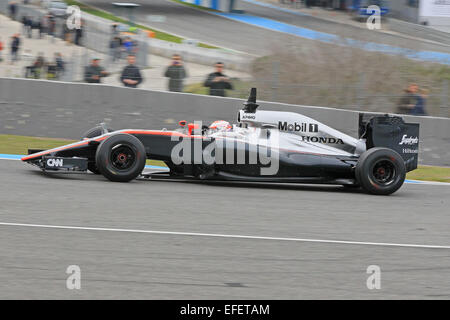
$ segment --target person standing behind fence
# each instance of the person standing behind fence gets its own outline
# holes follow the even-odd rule
[[[425,89],[421,89],[419,94],[417,96],[417,100],[416,104],[413,109],[412,109],[410,114],[412,115],[421,116],[425,116],[427,115],[426,108],[426,104],[429,93],[429,90]]]
[[[135,67],[136,58],[134,55],[130,55],[126,58],[128,59],[128,64],[123,70],[120,79],[122,83],[123,83],[125,87],[136,88],[143,80],[139,69],[136,65]]]
[[[164,76],[169,78],[168,90],[174,92],[182,92],[183,90],[183,82],[187,75],[181,59],[181,56],[177,54],[174,54],[172,58],[172,62],[170,66],[166,69]]]
[[[219,96],[226,97],[225,89],[233,90],[233,87],[229,78],[223,73],[224,65],[222,62],[217,62],[215,66],[216,72],[209,74],[204,84],[205,87],[209,87],[209,94],[213,96]]]
[[[15,1],[11,1],[9,5],[9,10],[10,18],[14,20],[16,20],[17,8],[17,3]]]
[[[120,32],[118,27],[119,27],[117,23],[113,23],[115,24],[112,24],[111,29],[111,33],[112,37],[119,36]]]
[[[42,52],[40,52],[37,57],[32,66],[31,72],[35,79],[37,79],[41,78],[42,72],[43,74],[44,69],[47,65],[47,63]]]
[[[103,67],[101,67],[99,63],[100,59],[99,58],[96,58],[92,59],[91,65],[87,66],[85,70],[85,74],[84,78],[87,83],[101,83],[101,78],[109,75],[109,73],[105,71]]]
[[[116,62],[115,61],[120,59],[121,57],[121,49],[122,42],[120,37],[116,36],[110,40],[110,54],[112,62]]]
[[[132,41],[130,37],[126,37],[123,42],[123,44],[122,44],[125,50],[128,55],[133,55],[135,51],[134,50],[135,45],[133,41]]]
[[[23,28],[23,34],[29,38],[33,37],[32,36],[32,21],[30,17],[26,15],[25,14],[22,18]]]
[[[54,39],[56,27],[56,19],[54,15],[50,14],[49,13],[48,20],[48,35],[52,37],[51,40],[51,42],[54,42]]]
[[[40,38],[42,38],[44,34],[48,34],[49,22],[49,15],[44,15],[40,20],[39,37]]]
[[[11,45],[11,59],[12,63],[13,63],[19,59],[18,53],[20,48],[20,38],[19,34],[15,34],[12,36]]]
[[[64,61],[61,53],[57,52],[56,54],[55,52],[55,58],[56,74],[56,78],[59,79],[61,75],[63,75],[65,71],[65,61]]]
[[[75,45],[81,46],[81,41],[83,37],[84,33],[84,21],[82,21],[81,20],[80,27],[75,29],[75,41],[74,39]]]
[[[399,101],[397,107],[397,113],[400,114],[410,114],[417,103],[418,95],[419,88],[417,84],[414,83],[409,85],[407,89],[403,90],[406,92],[404,94]]]

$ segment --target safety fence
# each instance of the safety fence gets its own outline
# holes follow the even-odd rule
[[[257,87],[263,100],[302,105],[315,105],[354,110],[388,113],[397,111],[397,106],[404,94],[403,90],[408,82],[418,82],[420,88],[426,90],[423,99],[425,112],[430,116],[450,117],[450,94],[448,68],[432,72],[439,76],[433,78],[416,79],[415,75],[403,71],[393,79],[390,74],[385,74],[382,64],[373,68],[380,72],[369,75],[357,68],[349,72],[340,72],[356,62],[350,61],[340,66],[340,71],[330,70],[332,77],[326,76],[321,77],[309,76],[299,77],[295,75],[304,72],[301,68],[295,69],[295,65],[302,61],[298,58],[292,62],[292,69],[277,61],[255,64],[247,77],[231,78],[232,90],[226,90],[226,96],[244,99],[251,87]],[[65,70],[56,75],[45,67],[31,74],[30,67],[37,58],[36,54],[32,55],[24,51],[20,53],[21,60],[13,65],[0,64],[0,76],[21,78],[25,77],[74,82],[81,82],[85,80],[86,69],[93,58],[100,58],[102,66],[110,76],[101,81],[111,85],[124,85],[118,78],[126,63],[127,50],[123,47],[111,47],[112,38],[110,26],[95,21],[87,20],[81,40],[81,44],[96,50],[82,49],[64,56]],[[163,66],[148,59],[148,42],[137,39],[136,53],[147,58],[138,58],[137,64],[141,67],[145,80],[139,87],[152,90],[169,90],[168,79],[164,77]],[[203,86],[207,73],[203,75],[192,75],[187,64],[188,77],[180,81],[183,92],[201,94],[209,94],[209,89]],[[73,34],[67,39],[62,33],[62,21],[58,21],[59,31],[55,31],[53,37],[44,32],[42,43],[59,42],[65,46],[74,41]],[[22,13],[33,17],[44,14],[32,8],[24,6]],[[338,51],[332,51],[326,58],[329,62],[329,69],[334,69],[333,60],[337,55],[344,56]],[[50,67],[54,64],[53,57],[46,55],[46,59]],[[39,37],[38,30],[33,30],[32,37]],[[162,69],[156,73],[147,68]],[[24,30],[23,37],[27,37],[28,33]],[[420,73],[430,73],[427,69]],[[264,71],[258,71],[262,66]],[[337,73],[333,79],[333,72]],[[344,74],[345,78],[338,75]]]

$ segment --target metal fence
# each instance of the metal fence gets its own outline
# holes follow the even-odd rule
[[[226,90],[226,96],[245,99],[248,95],[250,88],[254,87],[258,88],[258,98],[262,100],[292,104],[329,107],[341,109],[370,111],[371,112],[396,113],[397,109],[397,104],[404,94],[401,87],[383,92],[379,92],[367,85],[365,78],[361,77],[353,83],[341,83],[337,82],[327,83],[289,83],[282,81],[277,74],[269,74],[266,78],[254,77],[231,77],[232,90]],[[450,117],[450,84],[448,79],[435,82],[418,82],[419,86],[430,91],[426,100],[425,110],[429,116]],[[64,73],[58,78],[54,78],[43,70],[40,74],[40,79],[58,80],[72,82],[83,82],[85,68],[93,58],[99,55],[94,52],[85,49],[81,54],[65,57],[66,67]],[[146,80],[140,88],[168,91],[168,78],[164,77],[165,65],[152,64],[152,68],[162,72],[151,72],[148,76],[146,68],[140,71]],[[115,85],[122,85],[118,80],[122,69],[127,64],[124,58],[113,61],[111,56],[103,55],[101,65],[111,75],[102,82]],[[189,75],[189,65],[187,65],[188,77],[183,80],[184,86],[183,91],[198,94],[209,94],[209,89],[203,86],[207,75]],[[3,76],[14,77],[25,77],[26,67],[16,66],[7,66],[13,71]],[[31,65],[36,57],[22,55],[23,65]]]
[[[357,82],[351,85],[347,85],[339,83],[287,83],[279,81],[277,77],[263,79],[252,79],[248,81],[244,79],[233,79],[235,90],[229,92],[230,97],[245,98],[248,94],[250,87],[257,87],[259,90],[258,96],[263,100],[293,104],[330,107],[341,109],[370,111],[371,112],[396,113],[399,102],[405,93],[399,88],[398,93],[386,92],[377,92],[366,87],[364,81]],[[425,97],[425,110],[428,116],[450,117],[450,85],[448,80],[445,79],[439,82],[430,84],[425,82],[419,82],[418,85],[429,92]]]
[[[399,80],[403,84],[381,89],[372,83],[370,77],[364,73],[357,74],[352,80],[328,79],[321,81],[289,81],[288,70],[281,68],[279,62],[274,61],[268,66],[266,71],[263,75],[255,73],[244,78],[232,78],[233,90],[227,90],[228,97],[247,98],[250,87],[257,87],[259,91],[259,99],[269,101],[303,105],[332,107],[344,109],[391,113],[396,111],[398,101],[403,95],[403,88],[407,82],[418,82],[419,86],[428,89],[429,93],[426,99],[426,111],[431,116],[450,117],[450,98],[449,77],[442,76],[442,80],[426,80],[416,81],[407,73],[403,74]],[[113,59],[113,52],[110,46],[111,35],[110,25],[95,21],[86,21],[81,42],[86,48],[64,57],[66,67],[64,72],[55,77],[44,69],[39,72],[39,78],[72,82],[83,81],[86,67],[92,58],[97,57],[102,58],[102,66],[114,77],[118,77],[126,62],[124,52],[119,59]],[[21,51],[21,62],[14,65],[0,64],[0,69],[5,68],[4,72],[0,75],[8,77],[37,77],[28,73],[26,67],[31,65],[37,57]],[[184,92],[208,94],[209,90],[202,86],[207,74],[201,76],[197,75],[190,75],[184,81]],[[163,74],[153,74],[147,80],[143,88],[157,90],[167,90],[167,80]],[[74,41],[74,33],[65,38],[63,31],[63,20],[58,18],[55,36],[43,36],[48,41],[61,41],[63,37],[70,42]],[[148,48],[145,41],[139,42],[139,35],[136,39],[139,44],[138,54],[142,57],[137,60],[142,69],[148,66]],[[37,18],[38,14],[42,18],[43,13],[32,9],[24,9],[23,14],[28,14]],[[151,68],[162,67],[152,63]],[[122,84],[119,82],[106,82],[110,84]],[[37,37],[36,29],[33,36]],[[49,61],[53,57],[46,57]]]

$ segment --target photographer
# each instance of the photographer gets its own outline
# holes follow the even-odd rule
[[[223,75],[224,64],[220,62],[215,64],[216,72],[209,74],[207,79],[203,85],[210,88],[209,94],[213,96],[219,96],[226,97],[225,89],[233,90],[233,87],[229,79],[224,73]]]
[[[186,73],[185,69],[181,60],[181,56],[177,54],[174,54],[172,58],[172,62],[170,66],[166,69],[164,76],[169,78],[168,89],[169,91],[176,92],[182,92],[183,90],[183,81],[185,77],[186,79]]]

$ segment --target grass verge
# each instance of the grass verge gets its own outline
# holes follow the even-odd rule
[[[424,166],[419,166],[419,168],[407,174],[407,179],[415,180],[430,181],[445,182],[450,183],[450,168],[446,167]]]
[[[28,149],[49,149],[54,148],[76,142],[76,140],[58,139],[48,138],[34,137],[24,136],[10,135],[0,134],[0,154],[6,154],[25,155],[28,153]],[[163,161],[147,160],[147,165],[150,165],[166,167]]]
[[[74,140],[58,139],[46,138],[34,137],[11,135],[6,135],[2,134],[4,135],[0,135],[0,153],[5,154],[27,155],[29,149],[49,149],[54,148],[74,142]]]
[[[79,7],[82,11],[111,21],[125,24],[129,24],[127,20],[116,16],[111,13],[93,7],[74,0],[64,0],[69,5],[75,5]],[[164,32],[150,28],[146,26],[140,24],[136,24],[136,27],[140,29],[151,31],[155,33],[155,38],[161,40],[178,43],[182,42],[183,38]],[[218,49],[217,47],[211,46],[200,42],[197,46],[210,49]]]

